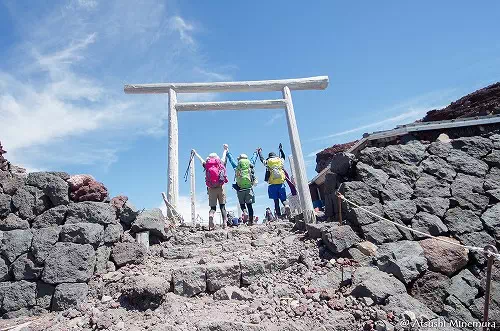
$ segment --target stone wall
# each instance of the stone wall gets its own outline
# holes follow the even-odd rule
[[[419,231],[467,245],[482,247],[489,244],[500,248],[500,138],[498,126],[487,131],[476,127],[483,134],[452,139],[443,134],[433,141],[406,139],[406,143],[364,148],[358,156],[339,154],[335,156],[326,180],[327,201],[333,198],[338,187],[347,199],[381,216]],[[408,292],[431,308],[433,312],[448,318],[476,321],[482,317],[486,260],[481,254],[424,237],[377,218],[359,209],[344,203],[342,209],[344,220],[354,232],[347,231],[344,226],[324,227],[321,235],[329,248],[335,252],[346,254],[354,258],[364,255],[360,241],[365,240],[377,245],[378,249],[370,261],[381,270],[393,275],[406,285]],[[492,320],[500,324],[500,276],[496,268],[493,284],[492,304],[490,315]],[[332,202],[327,205],[326,215],[336,216],[336,204]]]
[[[0,315],[6,318],[52,310],[63,310],[85,299],[89,289],[87,283],[93,275],[112,271],[125,264],[141,262],[146,254],[146,248],[134,242],[133,233],[148,230],[153,238],[162,239],[166,236],[164,218],[159,209],[145,212],[139,214],[126,197],[118,197],[110,201],[105,188],[88,175],[71,177],[64,173],[37,172],[26,175],[19,175],[10,171],[0,171]]]

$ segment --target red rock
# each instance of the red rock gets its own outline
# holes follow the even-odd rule
[[[111,202],[110,202],[116,210],[121,210],[125,204],[128,200],[128,197],[123,195],[119,195],[111,199]]]
[[[101,202],[105,200],[108,196],[108,192],[106,187],[101,183],[96,181],[92,176],[88,175],[76,175],[70,177],[67,181],[70,187],[70,199],[75,202],[92,201]]]
[[[422,120],[424,122],[448,120],[454,119],[489,115],[500,114],[500,82],[496,83],[476,91],[461,98],[442,109],[429,111]]]

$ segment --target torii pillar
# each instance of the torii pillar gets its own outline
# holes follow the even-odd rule
[[[124,91],[128,94],[149,94],[168,93],[169,97],[168,120],[169,124],[168,163],[168,183],[167,192],[168,200],[173,207],[177,208],[179,189],[178,180],[179,176],[178,161],[178,125],[177,112],[183,111],[228,110],[261,109],[285,109],[287,124],[295,171],[295,178],[305,222],[309,223],[316,222],[307,178],[306,169],[291,96],[291,90],[324,90],[328,85],[328,76],[322,76],[305,78],[277,80],[226,82],[200,83],[169,83],[124,85]],[[197,102],[177,103],[177,93],[202,93],[225,92],[263,92],[266,91],[281,91],[283,99],[271,100]]]

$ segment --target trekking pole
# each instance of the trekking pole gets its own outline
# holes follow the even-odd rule
[[[494,257],[490,252],[495,254],[499,253],[495,246],[491,245],[487,245],[484,249],[487,260],[486,284],[485,295],[484,311],[483,326],[483,331],[487,331],[489,328],[488,323],[489,307],[490,299],[491,277],[492,269],[494,261]]]
[[[194,158],[194,154],[192,151],[190,154],[190,158],[188,163],[188,167],[187,168],[184,176],[185,182],[187,182],[189,174],[189,172],[193,158]]]

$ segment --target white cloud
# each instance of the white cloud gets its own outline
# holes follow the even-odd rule
[[[191,45],[195,45],[195,42],[191,34],[194,30],[194,26],[191,24],[186,22],[182,17],[178,16],[174,16],[171,20],[171,26],[175,31],[179,32],[181,40],[186,44]]]
[[[270,116],[269,120],[265,123],[266,126],[270,126],[274,124],[277,121],[284,117],[284,113],[282,112],[274,114],[271,118]]]
[[[125,2],[117,0],[102,2],[91,0],[73,0],[63,7],[53,3],[47,7],[46,16],[33,19],[33,14],[12,3],[7,5],[20,39],[17,45],[8,51],[12,53],[13,65],[7,64],[0,69],[0,121],[2,125],[1,140],[9,150],[11,162],[22,164],[29,164],[31,168],[46,168],[48,159],[51,166],[62,167],[67,164],[98,164],[107,167],[118,160],[118,152],[127,147],[127,142],[141,135],[161,136],[165,134],[165,99],[161,96],[127,96],[122,91],[123,83],[147,82],[152,77],[161,81],[204,80],[218,78],[228,78],[229,74],[220,74],[207,63],[205,57],[192,47],[184,46],[197,44],[192,35],[195,24],[168,12],[165,1],[159,0],[144,0],[139,7],[135,2]],[[201,96],[207,100],[216,99],[215,93]],[[200,97],[187,95],[186,100]]]

